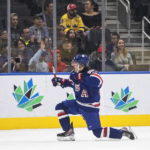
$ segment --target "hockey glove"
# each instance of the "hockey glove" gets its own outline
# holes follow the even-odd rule
[[[57,86],[60,85],[61,87],[62,83],[62,80],[64,79],[57,77],[56,78],[52,78],[52,81],[51,79],[53,86]]]

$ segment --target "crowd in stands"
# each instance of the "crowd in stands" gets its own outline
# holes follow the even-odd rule
[[[57,71],[60,72],[71,71],[71,61],[75,55],[79,53],[88,55],[90,59],[89,63],[89,67],[97,70],[102,72],[102,49],[101,42],[102,28],[101,13],[99,10],[97,3],[93,0],[85,0],[85,3],[83,5],[83,11],[78,12],[78,7],[82,7],[78,5],[77,6],[76,1],[68,1],[65,13],[59,12],[60,17],[58,17],[57,22],[57,29],[58,37],[56,54],[57,56]],[[53,22],[53,5],[52,1],[46,1],[44,8],[44,12],[36,14],[32,17],[32,22],[23,25],[21,25],[19,20],[21,19],[17,13],[11,13],[11,37],[12,41],[11,46],[11,54],[12,58],[11,63],[11,72],[50,72],[52,71],[54,51],[52,48]],[[104,48],[105,52],[105,59],[106,71],[127,71],[130,65],[135,64],[132,56],[127,50],[125,46],[125,41],[121,39],[117,33],[111,33],[110,29],[106,26],[106,47]],[[7,31],[4,27],[0,34],[0,72],[7,72],[7,40],[8,38]]]

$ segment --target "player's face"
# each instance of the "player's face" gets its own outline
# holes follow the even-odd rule
[[[78,63],[79,62],[74,62],[74,60],[71,64],[73,68],[74,72],[78,73],[83,70],[84,66]]]

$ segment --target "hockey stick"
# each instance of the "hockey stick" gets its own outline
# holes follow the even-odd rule
[[[52,69],[54,77],[54,78],[58,77],[56,75],[56,70],[54,66],[52,66]],[[67,96],[67,98],[68,98],[70,94],[69,93],[65,91],[65,92]],[[64,88],[63,87],[63,89],[64,89]]]
[[[56,70],[54,66],[52,66],[52,69],[55,80],[57,76],[56,75]],[[59,83],[58,85],[60,85]]]
[[[53,73],[55,79],[56,77],[56,70],[54,66],[52,66],[52,69]]]

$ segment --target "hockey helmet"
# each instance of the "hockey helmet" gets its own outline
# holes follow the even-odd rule
[[[89,59],[87,55],[83,54],[78,54],[73,58],[72,62],[76,62],[82,65],[87,66],[88,64]]]

